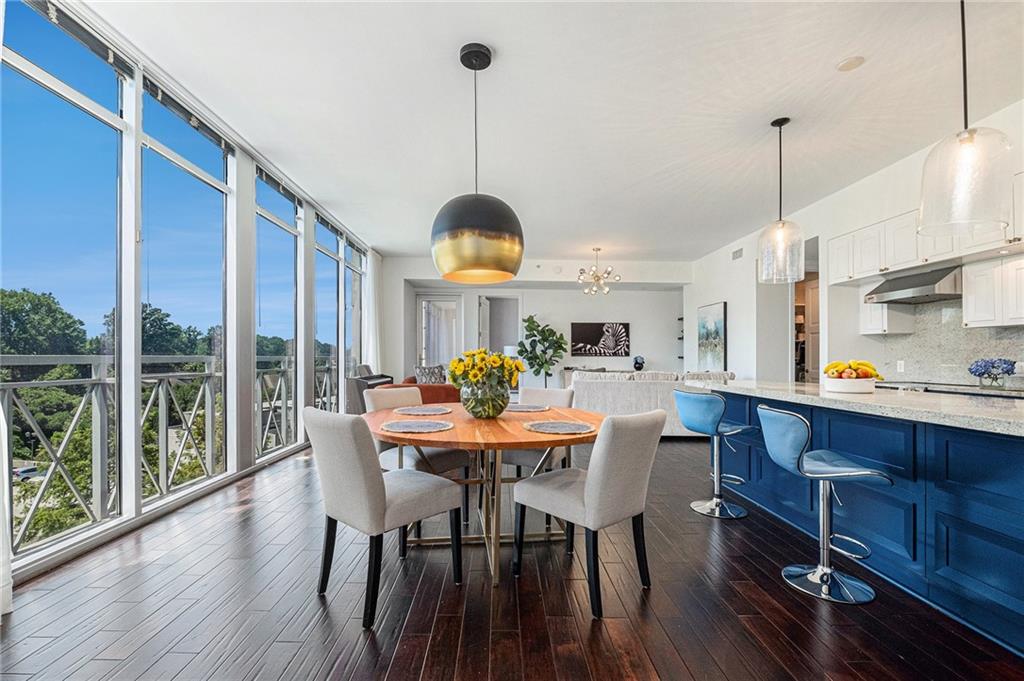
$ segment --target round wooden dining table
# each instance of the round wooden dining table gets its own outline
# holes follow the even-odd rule
[[[451,409],[450,413],[434,415],[404,415],[387,408],[362,415],[375,438],[398,446],[398,463],[402,467],[402,451],[404,447],[439,447],[464,449],[477,454],[476,460],[478,477],[454,481],[460,484],[483,485],[483,502],[479,513],[483,530],[482,535],[465,535],[464,541],[481,541],[485,546],[493,585],[497,586],[500,578],[499,558],[501,540],[512,541],[511,533],[503,535],[501,531],[501,488],[503,483],[515,483],[519,478],[502,475],[502,451],[514,449],[542,450],[545,454],[529,475],[536,475],[544,470],[553,451],[560,447],[567,447],[567,460],[571,466],[571,446],[595,442],[604,418],[602,414],[573,408],[553,407],[537,412],[506,412],[494,419],[478,419],[470,415],[459,402],[440,405]],[[441,431],[425,433],[398,433],[383,429],[385,423],[406,420],[425,420],[450,422],[453,427]],[[581,422],[593,427],[589,432],[574,434],[548,434],[528,430],[523,424],[541,421],[562,421]],[[555,537],[548,531],[542,537],[551,538]]]

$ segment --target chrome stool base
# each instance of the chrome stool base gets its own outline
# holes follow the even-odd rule
[[[690,508],[694,511],[703,515],[716,518],[727,519],[737,519],[745,517],[747,513],[746,509],[738,505],[718,499],[712,499],[703,501],[695,501],[690,504]]]
[[[816,565],[790,565],[782,569],[782,577],[791,587],[820,599],[836,603],[853,604],[865,604],[875,599],[875,592],[867,583],[851,575]]]

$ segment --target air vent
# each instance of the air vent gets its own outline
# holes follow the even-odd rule
[[[744,249],[740,248],[735,250],[732,253],[732,260],[738,260],[742,258],[743,256],[743,250]]]

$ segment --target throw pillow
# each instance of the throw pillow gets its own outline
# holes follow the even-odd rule
[[[438,365],[434,366],[417,366],[415,369],[415,376],[418,384],[441,384],[446,383],[446,373],[443,365]]]

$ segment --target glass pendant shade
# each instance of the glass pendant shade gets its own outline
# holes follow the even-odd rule
[[[981,127],[966,129],[939,142],[928,155],[923,171],[918,233],[930,236],[942,236],[979,230],[1005,229],[1010,223],[1012,192],[1012,146],[1006,134],[992,128]]]
[[[803,280],[805,275],[805,259],[804,240],[802,230],[796,223],[786,220],[778,220],[766,225],[759,238],[759,258],[758,281],[765,284],[786,284]]]

